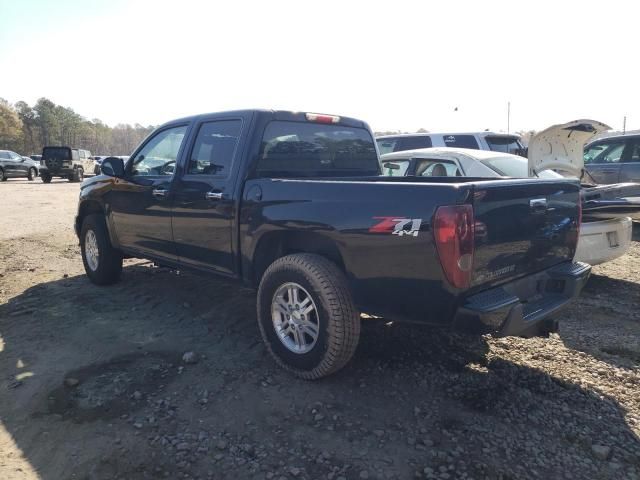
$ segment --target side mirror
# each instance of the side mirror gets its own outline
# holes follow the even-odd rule
[[[117,157],[109,157],[105,158],[101,164],[101,173],[108,176],[115,177],[124,177],[124,163],[122,159]]]

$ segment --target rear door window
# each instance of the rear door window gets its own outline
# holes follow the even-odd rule
[[[380,169],[373,138],[368,130],[360,128],[312,123],[284,121],[272,121],[268,125],[263,136],[259,159],[256,169],[256,176],[261,177],[310,177],[375,176],[379,175]]]
[[[228,177],[233,160],[236,153],[241,127],[241,120],[222,120],[204,123],[200,128],[192,150],[188,170],[188,174],[212,175]]]
[[[513,154],[517,154],[521,151],[522,147],[517,137],[493,136],[486,136],[485,139],[488,145],[490,150]]]
[[[473,135],[443,135],[443,139],[445,146],[450,147],[462,148],[475,149],[479,149],[478,143]]]
[[[634,140],[629,159],[630,162],[640,162],[640,138],[638,138]]]
[[[432,139],[427,135],[421,135],[417,136],[406,136],[383,139],[377,139],[378,148],[381,154],[417,149],[424,148],[428,148],[432,147]]]

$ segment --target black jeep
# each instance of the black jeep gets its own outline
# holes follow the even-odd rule
[[[94,172],[94,162],[88,150],[74,149],[67,146],[44,146],[42,155],[40,172],[43,183],[50,183],[54,176],[68,179],[73,182],[81,182],[84,178],[84,171]]]

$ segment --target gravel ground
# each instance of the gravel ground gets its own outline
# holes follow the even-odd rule
[[[561,332],[546,339],[472,337],[420,327],[366,320],[356,357],[344,371],[320,382],[302,382],[275,367],[261,343],[256,322],[254,293],[230,283],[164,270],[143,261],[127,261],[122,283],[105,289],[91,285],[84,275],[72,225],[79,185],[57,180],[50,184],[11,180],[0,185],[0,198],[5,207],[0,235],[0,479],[153,479],[157,478],[242,479],[517,479],[521,478],[598,479],[640,479],[640,244],[640,228],[630,254],[597,268],[581,298],[561,314]]]

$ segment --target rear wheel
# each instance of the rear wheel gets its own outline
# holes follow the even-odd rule
[[[104,216],[96,214],[86,216],[83,222],[80,237],[81,252],[85,271],[87,275],[93,283],[100,285],[109,285],[117,282],[121,275],[123,259],[122,253],[111,245]]]
[[[27,177],[29,181],[33,181],[37,175],[37,170],[34,168],[30,168],[28,172],[28,176]]]
[[[74,173],[74,181],[77,182],[82,182],[84,178],[84,172],[82,168],[77,168]]]
[[[43,183],[50,183],[52,179],[51,175],[48,174],[48,173],[44,173],[40,175]]]
[[[277,363],[297,376],[306,379],[318,379],[338,371],[351,359],[357,346],[360,332],[360,316],[355,307],[344,275],[333,263],[321,256],[310,254],[293,254],[276,260],[267,270],[261,280],[258,293],[258,321],[262,337],[269,351]]]

